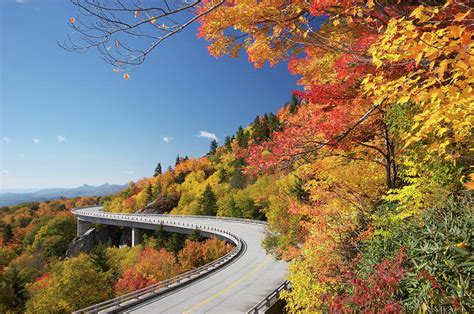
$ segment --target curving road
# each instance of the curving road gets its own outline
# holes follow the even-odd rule
[[[176,232],[188,233],[198,226],[209,233],[225,238],[224,230],[237,236],[244,243],[241,253],[225,265],[211,272],[205,276],[167,293],[147,300],[125,310],[125,312],[150,313],[237,313],[246,312],[269,295],[284,282],[288,264],[282,261],[278,261],[266,253],[261,244],[264,237],[265,225],[242,220],[222,219],[214,217],[159,215],[142,215],[138,214],[128,215],[101,212],[102,207],[90,207],[73,210],[73,214],[77,216],[81,221],[156,230],[160,224],[167,230],[172,230]]]

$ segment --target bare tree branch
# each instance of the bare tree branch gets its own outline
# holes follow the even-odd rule
[[[153,2],[153,6],[144,6],[142,1],[98,0],[69,0],[78,8],[78,16],[70,19],[71,33],[67,35],[67,39],[57,44],[67,51],[83,53],[92,48],[96,48],[105,62],[110,64],[117,68],[133,68],[143,63],[150,52],[166,39],[182,31],[190,25],[211,12],[223,4],[224,0],[220,1],[209,7],[202,6],[202,0],[177,0],[170,5],[166,0],[162,0],[158,2]],[[156,5],[161,2],[162,6]]]

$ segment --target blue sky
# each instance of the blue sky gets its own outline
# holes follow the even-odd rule
[[[165,167],[173,163],[177,155],[201,156],[208,150],[210,139],[199,135],[201,130],[215,134],[221,143],[226,134],[233,134],[239,125],[248,125],[256,115],[277,110],[287,101],[292,90],[296,89],[296,77],[289,75],[285,63],[273,68],[254,69],[244,53],[239,59],[222,58],[216,59],[208,54],[205,41],[196,38],[196,26],[167,41],[153,52],[142,66],[133,73],[128,81],[101,60],[95,50],[83,55],[67,52],[57,46],[56,41],[64,39],[70,30],[67,24],[69,17],[76,15],[75,8],[66,1],[24,0],[2,0],[0,4],[0,44],[1,164],[1,189],[61,187],[74,187],[82,184],[123,183],[151,175],[158,160]]]

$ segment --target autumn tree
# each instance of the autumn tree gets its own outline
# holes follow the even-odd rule
[[[217,259],[226,254],[232,250],[232,245],[229,244],[224,241],[219,239],[215,237],[211,237],[211,238],[205,241],[202,245],[203,259],[203,263],[205,264]]]
[[[186,272],[196,268],[205,264],[204,259],[204,253],[201,244],[197,241],[186,240],[183,248],[179,251],[178,255],[177,255],[181,271]]]
[[[107,263],[106,267],[108,268],[111,273],[114,280],[120,278],[125,271],[127,269],[135,265],[139,257],[142,247],[140,246],[136,246],[134,247],[124,247],[120,248],[114,247],[109,247],[105,249],[106,259]]]
[[[65,254],[70,243],[76,234],[76,224],[74,218],[69,215],[65,216],[61,216],[51,219],[43,226],[39,230],[36,234],[32,246],[33,250],[43,252],[48,256],[62,258]]]
[[[129,268],[125,269],[122,277],[115,284],[116,293],[119,295],[134,291],[152,284],[172,277],[178,274],[179,269],[177,266],[175,256],[165,249],[156,250],[147,246],[140,254],[137,262]]]
[[[24,252],[9,263],[7,267],[3,269],[0,281],[0,286],[3,286],[7,290],[11,289],[16,296],[15,300],[10,300],[8,303],[14,307],[23,308],[25,302],[29,297],[27,290],[28,285],[32,283],[46,271],[48,270],[48,266],[47,261],[43,253],[39,252],[32,253]]]
[[[50,273],[44,276],[30,287],[31,298],[28,302],[26,308],[26,313],[58,313],[71,312],[100,302],[111,297],[112,293],[110,283],[104,274],[99,272],[97,268],[89,259],[87,255],[82,254],[77,257],[72,258],[60,263],[55,264]]]

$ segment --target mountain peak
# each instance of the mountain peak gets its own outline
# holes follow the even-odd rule
[[[99,186],[84,184],[76,188],[62,188],[46,189],[29,193],[22,193],[0,194],[0,206],[8,206],[25,202],[36,201],[44,201],[64,197],[73,198],[71,197],[94,196],[102,196],[114,194],[126,188],[128,185],[113,185],[106,183]]]

